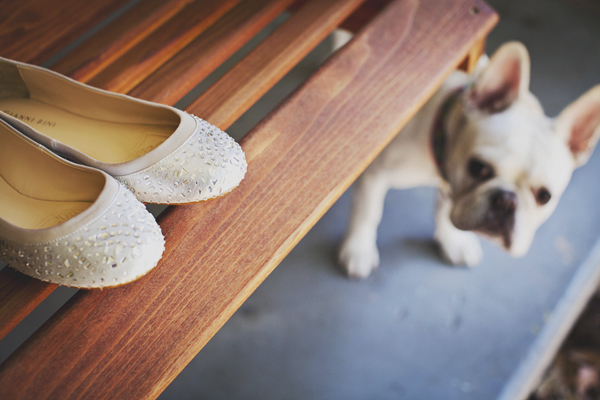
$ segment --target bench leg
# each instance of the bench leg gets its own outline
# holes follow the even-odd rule
[[[483,55],[485,51],[486,37],[484,37],[477,41],[470,50],[466,57],[459,65],[459,69],[464,71],[468,73],[472,73],[473,72],[478,61],[481,55]]]

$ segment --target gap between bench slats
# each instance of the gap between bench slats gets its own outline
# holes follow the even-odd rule
[[[160,221],[167,240],[165,254],[158,267],[141,280],[117,289],[78,293],[0,367],[0,385],[10,398],[79,398],[92,396],[99,399],[122,398],[156,398],[368,164],[440,85],[443,80],[464,58],[474,44],[483,39],[498,19],[485,4],[477,0],[396,0],[354,40],[338,53],[288,100],[241,141],[250,162],[247,177],[236,190],[217,201],[170,208]],[[475,4],[481,12],[473,16],[469,10]]]
[[[267,44],[277,44],[276,51],[265,52],[265,46],[255,50],[241,62],[235,73],[231,73],[219,82],[226,85],[229,79],[239,82],[241,74],[246,70],[251,70],[264,76],[264,81],[254,80],[251,87],[235,87],[227,94],[236,100],[240,98],[239,92],[243,89],[243,96],[257,98],[265,92],[298,61],[305,55],[354,9],[361,2],[356,0],[329,0],[325,1],[313,0],[303,7],[286,22],[283,27],[266,39]],[[0,288],[4,285],[5,292],[13,293],[19,301],[12,299],[0,300],[0,339],[13,329],[25,316],[53,291],[35,280],[20,279],[15,281],[12,270],[6,269],[0,272]],[[235,118],[228,115],[241,115],[249,103],[238,104],[236,108],[230,105],[225,111],[221,110],[221,115],[231,121],[225,124],[218,121],[221,128],[226,129]],[[269,63],[262,65],[256,62],[257,58],[254,54],[258,52],[260,57],[266,56],[265,60],[278,59],[278,64]],[[293,43],[294,48],[286,51],[282,43]],[[130,23],[131,19],[126,14],[119,22]],[[221,94],[220,101],[226,102],[228,97]],[[81,53],[74,53],[74,57],[81,59]],[[211,103],[212,99],[204,97],[204,101]],[[203,102],[197,102],[196,106],[203,106]],[[196,113],[209,120],[203,113]],[[295,42],[290,39],[290,35],[294,35]],[[65,61],[63,66],[71,63]],[[192,107],[191,112],[197,112]],[[148,15],[154,15],[148,11]],[[75,75],[78,71],[72,71]]]

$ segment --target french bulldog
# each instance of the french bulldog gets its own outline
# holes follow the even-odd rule
[[[425,186],[439,187],[434,238],[446,260],[455,265],[475,266],[482,260],[482,250],[477,234],[487,237],[516,257],[526,254],[539,226],[550,217],[570,180],[573,170],[587,161],[600,135],[600,85],[594,87],[568,106],[554,119],[545,116],[540,103],[529,90],[530,60],[525,46],[518,42],[509,42],[500,47],[491,58],[482,56],[474,73],[453,72],[438,91],[409,122],[364,172],[355,184],[349,225],[339,253],[340,264],[350,277],[365,278],[379,265],[379,255],[376,243],[377,228],[382,218],[384,199],[388,190]]]

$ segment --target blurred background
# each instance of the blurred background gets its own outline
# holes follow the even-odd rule
[[[514,260],[493,245],[484,242],[485,260],[478,269],[452,268],[441,260],[432,242],[435,190],[421,189],[389,192],[386,200],[384,219],[379,229],[380,268],[364,281],[348,280],[336,266],[336,253],[346,227],[350,204],[350,192],[345,193],[159,398],[163,399],[496,399],[510,380],[541,331],[573,277],[600,237],[599,183],[600,150],[576,173],[555,214],[539,231],[528,256]],[[528,47],[531,57],[531,90],[539,98],[548,115],[556,116],[564,107],[600,81],[600,0],[489,0],[489,4],[500,13],[500,22],[490,35],[487,46],[489,55],[505,41],[520,40]],[[319,67],[333,51],[330,37],[228,130],[238,140],[273,107]],[[59,288],[0,343],[0,362],[74,293],[73,289]],[[255,45],[286,19],[285,13],[253,40]],[[228,66],[197,87],[189,100],[208,87]],[[177,105],[182,108],[190,101],[185,98]],[[234,56],[242,57],[250,46]],[[159,214],[160,206],[151,209]]]

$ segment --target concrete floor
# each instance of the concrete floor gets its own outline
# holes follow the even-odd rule
[[[577,171],[554,216],[540,229],[528,256],[514,260],[492,245],[484,242],[485,260],[477,269],[452,268],[441,261],[432,243],[434,190],[422,189],[390,192],[386,200],[385,218],[378,231],[382,266],[366,281],[347,280],[336,267],[335,255],[346,226],[350,203],[347,192],[276,269],[159,398],[163,399],[495,399],[540,331],[567,284],[600,235],[600,186],[596,177],[600,166],[600,150],[585,167]],[[502,19],[488,40],[489,53],[507,40],[522,40],[530,50],[532,62],[531,87],[550,115],[556,115],[562,108],[600,80],[600,3],[594,0],[490,0]],[[260,119],[261,115],[310,73],[326,55],[326,43],[229,130],[238,139]],[[61,287],[0,344],[0,362],[74,292]]]

